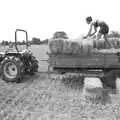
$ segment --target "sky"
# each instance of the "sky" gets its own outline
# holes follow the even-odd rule
[[[85,19],[88,15],[93,17],[93,19],[97,19],[105,21],[109,26],[111,32],[111,30],[120,31],[120,13],[119,15],[120,8],[120,4],[119,0],[0,0],[0,41],[4,40],[13,41],[14,41],[14,31],[17,29],[23,29],[27,30],[29,37],[30,41],[33,37],[37,37],[41,39],[42,40],[49,38],[51,38],[56,31],[65,31],[68,35],[69,38],[76,38],[80,36],[80,35],[87,34],[88,30],[89,30],[89,26],[86,24]],[[25,36],[24,35],[23,33],[19,33],[17,38],[23,40]]]

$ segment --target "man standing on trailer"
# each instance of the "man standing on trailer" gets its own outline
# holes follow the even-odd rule
[[[85,39],[90,36],[93,36],[97,31],[98,26],[100,29],[97,35],[97,40],[99,40],[102,36],[102,34],[104,38],[107,43],[110,47],[110,48],[114,48],[113,44],[107,39],[108,31],[109,33],[109,28],[107,24],[103,21],[98,21],[100,20],[93,21],[91,16],[87,17],[86,20],[87,24],[90,24],[90,28],[88,34],[83,38]],[[94,27],[94,31],[95,32],[91,33],[92,31],[92,27]]]

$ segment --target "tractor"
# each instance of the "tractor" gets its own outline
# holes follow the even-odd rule
[[[23,76],[27,75],[25,74],[34,75],[38,70],[38,61],[31,51],[27,48],[29,47],[28,40],[28,36],[27,31],[20,29],[16,29],[15,34],[15,41],[14,48],[15,46],[15,51],[12,51],[0,52],[0,69],[1,77],[4,81],[9,82],[20,82],[22,80]],[[26,38],[26,42],[25,44],[26,48],[24,50],[20,51],[18,48],[18,43],[17,39],[18,40],[17,36],[18,32],[22,32],[25,33]]]

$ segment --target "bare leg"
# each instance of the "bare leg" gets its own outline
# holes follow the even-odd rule
[[[100,33],[97,34],[97,40],[96,38],[97,42],[96,40],[97,44],[97,49],[98,47],[99,42],[98,44],[100,37],[101,39],[102,34]]]
[[[100,33],[98,33],[97,36],[97,40],[99,40],[101,38],[102,34]]]
[[[114,48],[113,44],[108,40],[106,35],[104,35],[104,38],[107,43],[110,47],[110,48]]]

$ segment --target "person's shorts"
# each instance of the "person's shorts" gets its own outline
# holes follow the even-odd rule
[[[102,35],[108,34],[109,30],[109,27],[108,26],[101,28],[99,31],[99,33],[104,34]]]

